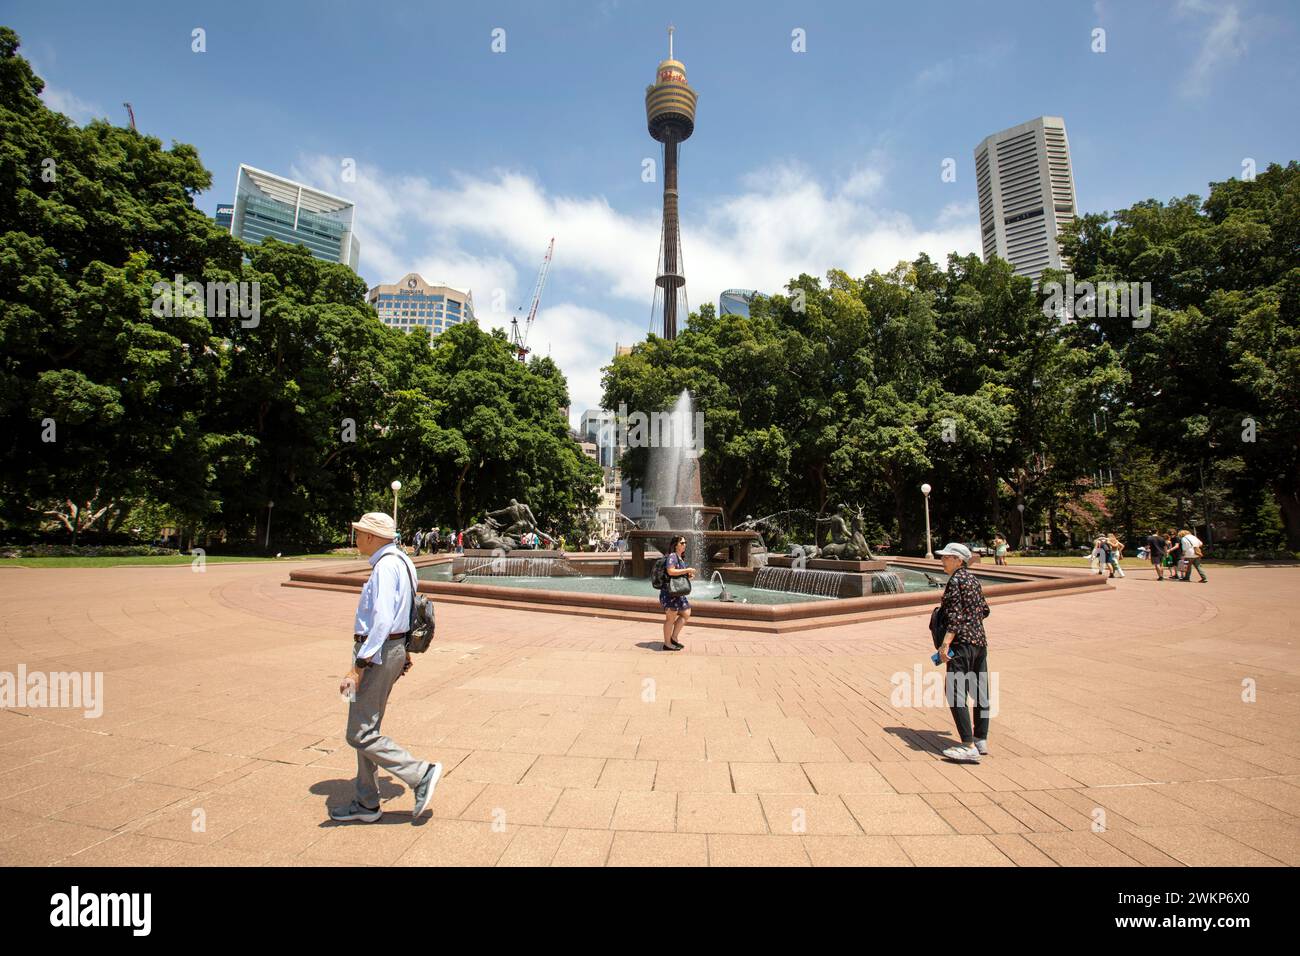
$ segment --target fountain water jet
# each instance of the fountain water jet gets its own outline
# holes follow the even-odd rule
[[[683,390],[670,412],[652,415],[651,443],[646,481],[647,497],[655,502],[657,510],[653,528],[631,529],[627,535],[632,553],[632,575],[638,577],[648,576],[645,557],[647,540],[665,555],[674,536],[681,535],[687,540],[686,560],[689,565],[707,571],[723,549],[730,549],[730,562],[743,567],[748,566],[750,547],[761,538],[758,532],[723,528],[722,508],[704,504],[701,489],[699,463],[703,440],[702,415],[695,412],[690,394]]]

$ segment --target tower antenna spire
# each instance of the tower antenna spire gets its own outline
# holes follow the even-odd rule
[[[675,28],[671,23],[668,27],[669,51],[669,59],[673,59],[673,35]]]

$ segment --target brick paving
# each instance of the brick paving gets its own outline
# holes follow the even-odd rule
[[[439,642],[395,688],[384,729],[420,757],[442,760],[446,769],[427,816],[412,826],[410,792],[383,776],[384,820],[374,825],[331,823],[326,808],[350,798],[354,755],[343,739],[345,708],[336,686],[348,658],[354,594],[280,587],[294,563],[165,568],[1,569],[0,672],[103,671],[105,706],[97,719],[70,708],[0,709],[0,865],[898,865],[1063,866],[1295,865],[1300,862],[1300,668],[1296,656],[1300,567],[1209,568],[1210,584],[1158,583],[1142,569],[1094,593],[996,605],[987,623],[999,693],[988,755],[979,766],[953,765],[938,754],[955,740],[946,707],[894,705],[892,681],[933,672],[923,615],[782,635],[688,628],[686,653],[664,654],[656,625],[465,605],[439,606]]]

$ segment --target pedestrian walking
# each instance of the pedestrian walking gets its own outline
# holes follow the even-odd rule
[[[1008,542],[998,533],[993,540],[995,555],[995,564],[1000,565],[1007,565],[1006,557],[1008,550]]]
[[[969,569],[972,554],[965,545],[953,541],[936,554],[942,558],[944,572],[949,575],[941,603],[946,631],[938,653],[939,662],[947,662],[946,695],[962,745],[944,749],[943,756],[958,762],[979,763],[981,755],[987,755],[991,706],[987,662],[987,638],[983,622],[989,611],[980,583]],[[972,698],[972,706],[968,711],[967,698]]]
[[[1157,581],[1163,581],[1164,577],[1163,567],[1167,553],[1167,542],[1159,532],[1153,530],[1145,540],[1147,551],[1147,556],[1155,571]]]
[[[338,688],[349,700],[346,740],[356,750],[358,767],[354,798],[349,805],[332,809],[329,816],[336,821],[378,822],[382,815],[377,775],[381,768],[414,790],[413,822],[425,811],[442,773],[442,763],[417,760],[380,730],[393,685],[413,666],[405,645],[415,594],[416,567],[396,544],[397,532],[392,517],[384,513],[368,513],[354,523],[359,551],[368,557],[372,571],[362,591],[354,626],[353,666]]]
[[[696,574],[695,569],[688,566],[685,560],[686,539],[682,535],[673,536],[668,555],[657,563],[656,571],[659,575],[659,601],[665,612],[663,628],[663,650],[682,650],[685,645],[679,640],[690,616],[690,602],[686,595],[690,592],[690,582]]]
[[[1193,568],[1198,572],[1200,583],[1207,583],[1208,579],[1203,569],[1201,562],[1203,555],[1203,542],[1189,530],[1180,530],[1179,535],[1179,543],[1183,558],[1186,563],[1186,571],[1181,580],[1191,582],[1191,572]]]
[[[1108,556],[1111,570],[1110,577],[1124,578],[1125,575],[1120,563],[1125,545],[1112,533],[1108,533],[1107,538]]]

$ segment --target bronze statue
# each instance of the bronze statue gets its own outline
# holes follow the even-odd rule
[[[554,545],[554,539],[539,529],[532,511],[528,505],[512,498],[506,507],[487,513],[485,520],[466,529],[466,535],[479,548],[502,549],[506,551],[517,549],[524,535],[534,533],[549,545]]]
[[[848,505],[842,503],[838,512],[828,519],[830,526],[830,542],[821,549],[821,558],[841,560],[875,560],[865,538],[864,530],[865,518],[861,508],[850,509]],[[849,519],[846,523],[845,514]]]

